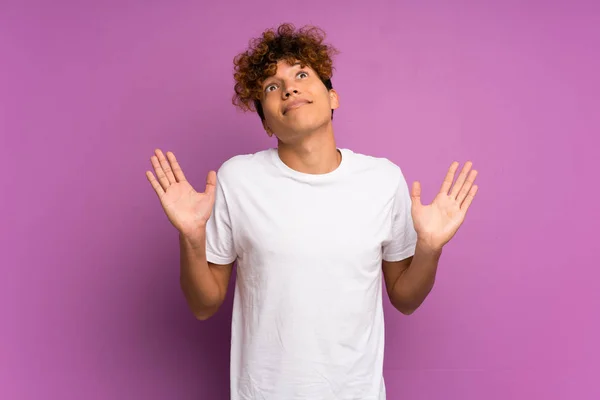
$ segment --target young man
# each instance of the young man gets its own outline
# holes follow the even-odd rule
[[[173,153],[157,150],[151,161],[158,181],[150,170],[146,173],[167,215],[179,233],[181,252],[181,287],[191,309],[198,319],[205,320],[216,312],[224,300],[234,261],[238,263],[232,323],[231,372],[231,400],[314,400],[337,399],[384,400],[386,395],[383,377],[384,327],[382,304],[383,280],[393,307],[410,315],[424,300],[432,288],[442,249],[460,227],[477,189],[474,183],[476,173],[467,162],[453,184],[458,164],[453,162],[435,200],[429,205],[421,204],[419,183],[413,184],[412,199],[400,168],[386,159],[367,156],[336,147],[332,125],[333,111],[339,107],[339,96],[331,84],[333,47],[323,44],[323,36],[317,28],[305,28],[295,31],[292,25],[281,25],[277,31],[266,31],[247,51],[235,58],[235,105],[257,111],[268,134],[277,138],[277,148],[234,157],[224,163],[217,174],[209,172],[205,192],[196,192],[187,181]]]

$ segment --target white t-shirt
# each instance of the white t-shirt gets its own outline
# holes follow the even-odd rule
[[[214,264],[226,264],[238,259],[233,311],[230,375],[231,400],[384,400],[386,395],[383,373],[384,345],[384,322],[382,304],[382,260],[397,261],[413,255],[416,241],[411,215],[411,202],[407,184],[399,167],[386,159],[358,154],[341,148],[342,160],[337,169],[330,173],[318,175],[301,173],[290,168],[282,162],[275,148],[253,154],[235,156],[224,163],[218,172],[215,206],[207,227],[207,259]]]

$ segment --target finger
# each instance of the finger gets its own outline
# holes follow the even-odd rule
[[[450,193],[450,197],[455,198],[456,198],[463,185],[470,170],[472,166],[472,162],[468,161],[469,162],[466,162],[461,171]]]
[[[165,156],[159,148],[155,152],[157,157],[164,172],[167,178],[169,183],[172,184],[177,182],[173,173],[171,166]]]
[[[152,156],[151,158],[151,162],[154,168],[158,181],[162,187],[162,189],[166,191],[170,184],[163,170],[157,157],[156,156]]]
[[[418,205],[422,205],[421,200],[421,189],[420,182],[416,181],[414,182],[413,183],[411,193],[411,197],[413,204]]]
[[[167,158],[172,168],[174,176],[177,182],[182,182],[186,181],[185,175],[184,174],[173,152],[167,152]]]
[[[151,185],[160,199],[165,193],[165,192],[160,184],[156,179],[151,171],[146,171],[146,176]]]
[[[216,187],[217,179],[216,172],[214,171],[209,171],[207,178],[206,185],[205,194],[212,195],[214,195]]]
[[[455,161],[451,165],[445,177],[440,190],[440,193],[446,194],[447,196],[453,181],[456,171],[458,167],[459,163]]]
[[[457,200],[459,204],[463,202],[466,197],[471,189],[474,183],[476,177],[478,173],[476,170],[471,170],[466,180],[457,196]]]
[[[478,186],[477,185],[473,185],[469,191],[468,194],[464,200],[461,205],[461,210],[466,213],[474,198],[478,190]]]

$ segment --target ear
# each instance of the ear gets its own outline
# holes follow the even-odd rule
[[[262,123],[263,123],[263,127],[267,133],[268,135],[268,136],[272,137],[273,136],[273,132],[267,124],[265,120],[263,120]]]
[[[338,93],[334,90],[336,89],[330,89],[329,92],[331,108],[333,110],[339,108],[339,98]]]

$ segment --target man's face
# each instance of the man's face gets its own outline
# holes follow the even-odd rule
[[[284,61],[278,61],[276,75],[267,78],[262,85],[263,92],[262,103],[265,119],[263,123],[266,129],[272,132],[283,142],[293,142],[311,133],[327,124],[331,123],[331,110],[336,109],[339,105],[337,94],[333,89],[328,91],[318,75],[313,69],[307,66],[302,67],[299,61],[291,65]]]

